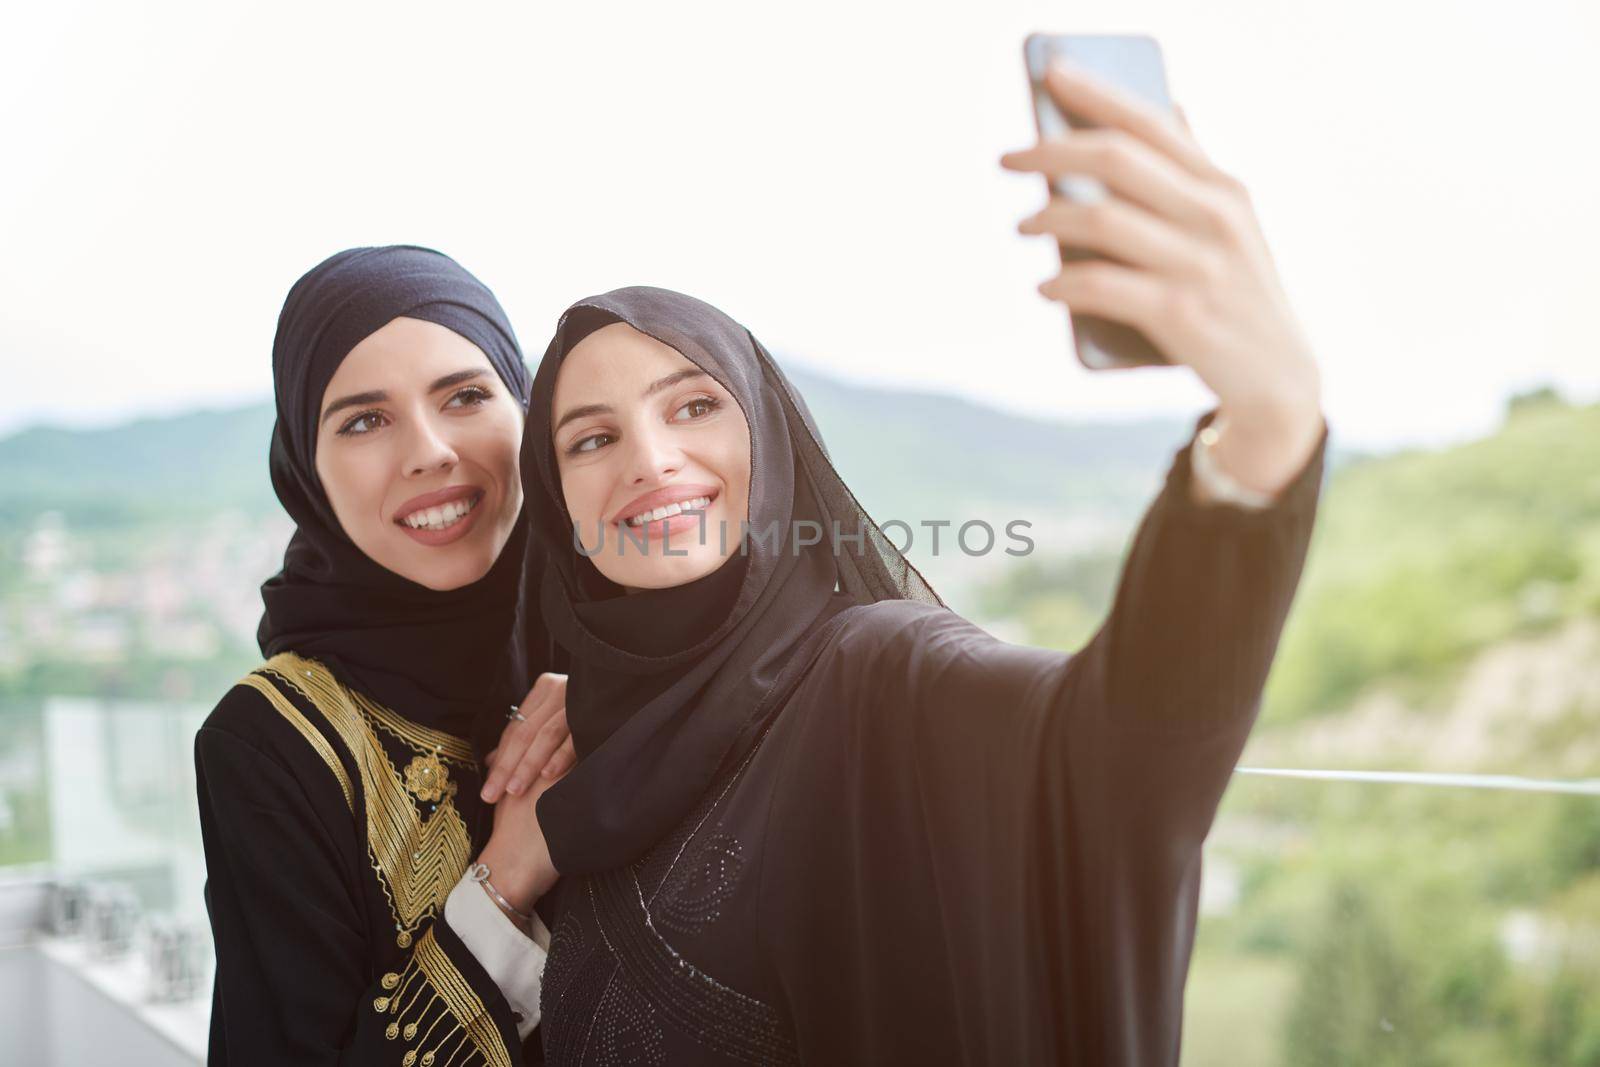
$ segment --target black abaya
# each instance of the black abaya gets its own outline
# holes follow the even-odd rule
[[[945,608],[898,599],[844,608],[818,658],[752,754],[689,818],[638,862],[564,887],[543,993],[543,1024],[550,1063],[604,1063],[614,1049],[644,1050],[640,1063],[1176,1064],[1184,982],[1195,932],[1202,844],[1248,732],[1308,548],[1327,438],[1274,507],[1258,514],[1189,499],[1187,447],[1140,525],[1109,619],[1076,655],[1004,643]]]
[[[1137,531],[1108,620],[1076,654],[1007,644],[950,611],[873,537],[853,560],[834,557],[841,586],[819,613],[785,621],[792,652],[758,692],[779,696],[771,705],[712,699],[686,688],[675,711],[638,731],[615,703],[603,712],[622,723],[579,762],[571,798],[613,789],[607,821],[550,790],[539,809],[559,869],[567,856],[581,864],[557,885],[554,932],[541,1000],[546,1059],[553,1063],[947,1063],[1141,1065],[1177,1063],[1184,982],[1195,933],[1202,844],[1249,730],[1305,558],[1320,492],[1327,429],[1311,459],[1270,508],[1260,511],[1194,501],[1186,445]],[[784,386],[761,347],[688,298],[655,290],[623,290],[589,302],[671,344],[727,384],[745,410],[759,459],[752,478],[752,523],[765,520],[756,486],[774,470],[773,440],[794,441],[795,509],[851,513],[853,501],[816,443],[801,438],[802,406],[788,408],[785,429],[772,426],[752,392]],[[661,833],[647,816],[627,822],[631,767],[649,766],[656,782],[678,767],[692,725],[725,757],[719,770]],[[536,378],[524,454],[526,499],[560,498],[549,462],[536,466],[550,419],[540,387],[566,350],[559,334]],[[547,610],[556,638],[575,654],[568,717],[587,715],[585,667],[614,654],[572,622]],[[535,531],[543,550],[556,556],[541,591],[547,609],[572,596],[574,567],[553,531]],[[758,723],[752,736],[712,736],[705,719]],[[636,706],[635,719],[668,705],[654,695]],[[598,869],[587,864],[612,848],[624,860]],[[728,370],[761,366],[764,380]]]

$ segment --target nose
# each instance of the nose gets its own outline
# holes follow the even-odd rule
[[[684,462],[683,455],[672,435],[663,428],[653,426],[636,430],[631,435],[633,446],[629,454],[626,475],[627,484],[632,488],[647,486],[653,482],[666,481],[681,470]]]
[[[459,462],[459,457],[447,439],[428,418],[420,418],[413,421],[413,430],[408,439],[404,466],[408,477],[413,477],[439,470],[449,470]]]

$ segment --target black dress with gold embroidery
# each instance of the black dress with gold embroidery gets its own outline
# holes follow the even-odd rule
[[[206,897],[218,957],[209,1054],[211,1064],[391,1064],[403,1067],[540,1062],[537,1032],[522,1046],[512,1011],[495,984],[443,919],[444,902],[492,828],[492,810],[479,799],[480,771],[467,740],[413,723],[340,683],[317,661],[282,652],[245,678],[222,699],[196,737],[196,761],[201,822],[208,874]]]

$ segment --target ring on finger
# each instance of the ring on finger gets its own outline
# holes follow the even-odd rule
[[[526,722],[528,721],[525,716],[521,713],[517,706],[510,706],[510,709],[506,717],[507,721],[516,720],[514,721]]]

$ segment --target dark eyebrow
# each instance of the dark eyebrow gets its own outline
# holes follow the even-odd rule
[[[384,390],[375,390],[366,392],[348,395],[333,402],[324,410],[319,424],[325,424],[332,415],[344,409],[382,402],[390,398]],[[435,393],[487,375],[489,371],[483,368],[469,368],[440,377],[429,385],[429,393]]]
[[[686,380],[702,377],[710,377],[703,369],[697,367],[684,369],[659,379],[649,385],[641,394],[641,398],[647,398]],[[568,423],[574,420],[592,415],[613,413],[614,409],[609,404],[590,404],[571,408],[564,413],[558,421],[552,431],[552,436]]]
[[[388,399],[388,394],[384,391],[378,390],[348,395],[333,402],[324,410],[320,424],[325,424],[335,413],[348,408],[381,402]]]
[[[463,383],[489,374],[489,370],[485,368],[471,368],[446,375],[434,381],[429,388],[430,393],[441,391]]]

